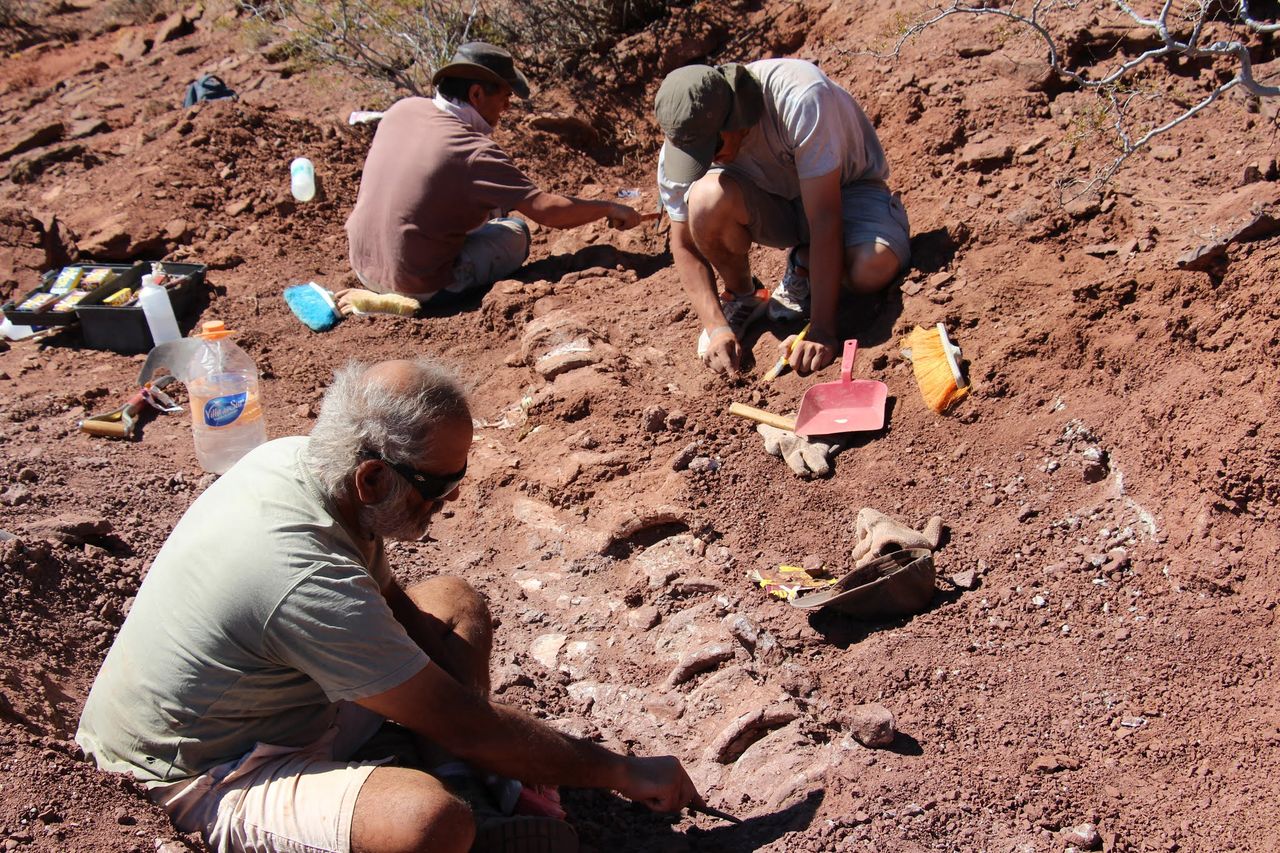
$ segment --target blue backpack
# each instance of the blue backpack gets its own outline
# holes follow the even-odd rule
[[[215,75],[207,74],[200,77],[189,85],[186,90],[183,103],[184,108],[189,108],[202,101],[230,98],[238,98],[237,94],[223,81]]]

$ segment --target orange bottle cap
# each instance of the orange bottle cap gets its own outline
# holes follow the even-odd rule
[[[202,332],[198,336],[207,340],[214,340],[226,337],[233,334],[233,330],[226,329],[224,322],[219,320],[213,320],[202,323]]]

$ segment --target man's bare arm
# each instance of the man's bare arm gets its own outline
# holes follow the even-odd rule
[[[572,228],[604,218],[615,228],[626,229],[634,227],[640,223],[640,214],[629,206],[607,201],[582,199],[541,191],[516,207],[518,211],[540,225],[560,229]]]
[[[404,726],[480,768],[526,782],[613,789],[658,811],[676,811],[691,802],[702,803],[702,799],[675,757],[633,757],[619,755],[595,743],[565,735],[517,709],[491,701],[463,687],[433,661],[403,684],[377,695],[360,700],[359,704]]]
[[[710,344],[706,360],[713,369],[725,373],[737,372],[741,353],[737,340],[728,326],[718,297],[714,270],[698,249],[688,223],[671,221],[670,246],[674,263],[682,285],[703,328],[709,332]]]
[[[844,272],[843,232],[839,169],[825,175],[801,181],[801,197],[810,232],[809,258],[808,263],[811,302],[810,315],[810,329],[806,340],[797,345],[789,360],[794,368],[801,374],[823,368],[833,360],[837,349],[836,319],[840,287]]]

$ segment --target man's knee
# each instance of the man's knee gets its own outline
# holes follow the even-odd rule
[[[742,192],[735,179],[723,171],[712,171],[694,182],[689,191],[688,199],[689,223],[695,237],[700,233],[710,233],[713,228],[728,222],[742,221]]]
[[[476,831],[473,813],[468,805],[460,799],[451,795],[443,795],[420,801],[418,807],[405,816],[404,823],[409,830],[406,851],[421,851],[426,850],[465,853],[471,848]]]
[[[464,853],[471,848],[475,835],[475,823],[471,810],[464,802],[447,791],[438,780],[423,773],[402,768],[375,768],[358,795],[352,826],[352,848],[363,853],[409,853],[424,850]]]
[[[456,628],[466,628],[468,633],[477,632],[487,635],[491,632],[491,617],[487,602],[483,595],[465,580],[452,576],[437,576],[414,585],[405,592],[419,609]]]
[[[848,268],[848,288],[856,293],[865,294],[875,293],[887,286],[899,273],[902,267],[902,261],[889,246],[880,243],[859,245],[847,250]]]

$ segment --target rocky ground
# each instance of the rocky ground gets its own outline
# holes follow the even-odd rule
[[[1233,93],[1132,160],[1104,191],[1064,204],[1055,183],[1088,174],[1113,156],[1101,140],[1077,134],[1093,101],[1045,74],[1036,44],[985,19],[951,20],[907,44],[893,64],[862,52],[917,10],[911,3],[740,3],[681,6],[565,81],[541,76],[496,137],[544,187],[598,198],[636,187],[651,208],[658,133],[647,110],[658,80],[679,63],[790,54],[814,60],[859,98],[878,127],[914,227],[915,268],[881,299],[845,305],[845,331],[861,343],[857,373],[890,386],[888,428],[852,441],[827,479],[801,481],[765,452],[752,425],[725,414],[730,401],[792,411],[812,379],[759,380],[786,329],[763,326],[750,339],[758,364],[734,384],[709,376],[692,355],[697,322],[685,305],[661,229],[536,231],[531,264],[481,298],[416,319],[354,319],[320,335],[298,324],[279,297],[284,285],[315,279],[335,288],[349,281],[343,230],[372,130],[345,124],[349,111],[386,106],[389,96],[332,70],[297,67],[218,0],[129,22],[118,4],[50,3],[36,26],[7,29],[0,92],[0,299],[23,295],[46,269],[76,258],[186,260],[210,265],[208,293],[184,323],[222,318],[261,367],[270,436],[305,433],[333,368],[348,358],[428,353],[453,363],[474,387],[476,440],[467,486],[425,543],[395,545],[392,560],[404,580],[455,572],[487,592],[497,621],[496,691],[563,728],[630,750],[680,755],[710,802],[747,820],[734,828],[707,817],[661,818],[607,794],[569,792],[571,818],[591,850],[1275,850],[1274,814],[1280,712],[1274,657],[1278,587],[1280,313],[1273,288],[1280,257],[1276,105]],[[197,467],[185,415],[156,416],[132,444],[79,434],[76,422],[128,398],[141,358],[88,349],[76,331],[0,346],[0,544],[5,618],[0,621],[0,841],[6,850],[197,850],[123,780],[95,773],[71,740],[91,680],[166,532],[212,478]],[[752,587],[746,574],[791,563],[848,569],[858,509],[872,506],[914,527],[939,514],[947,526],[933,606],[913,618],[878,624],[795,610]],[[926,410],[897,340],[914,325],[945,322],[963,347],[974,392],[945,418]],[[1115,18],[1081,9],[1068,36],[1074,61],[1103,65],[1143,49]],[[241,97],[181,110],[185,84],[211,70]],[[315,161],[322,193],[305,205],[288,195],[288,161],[301,154]],[[1183,66],[1150,84],[1175,104],[1221,69]],[[1255,40],[1257,74],[1280,72],[1273,38]],[[777,280],[784,257],[764,250],[753,259],[761,279]]]

